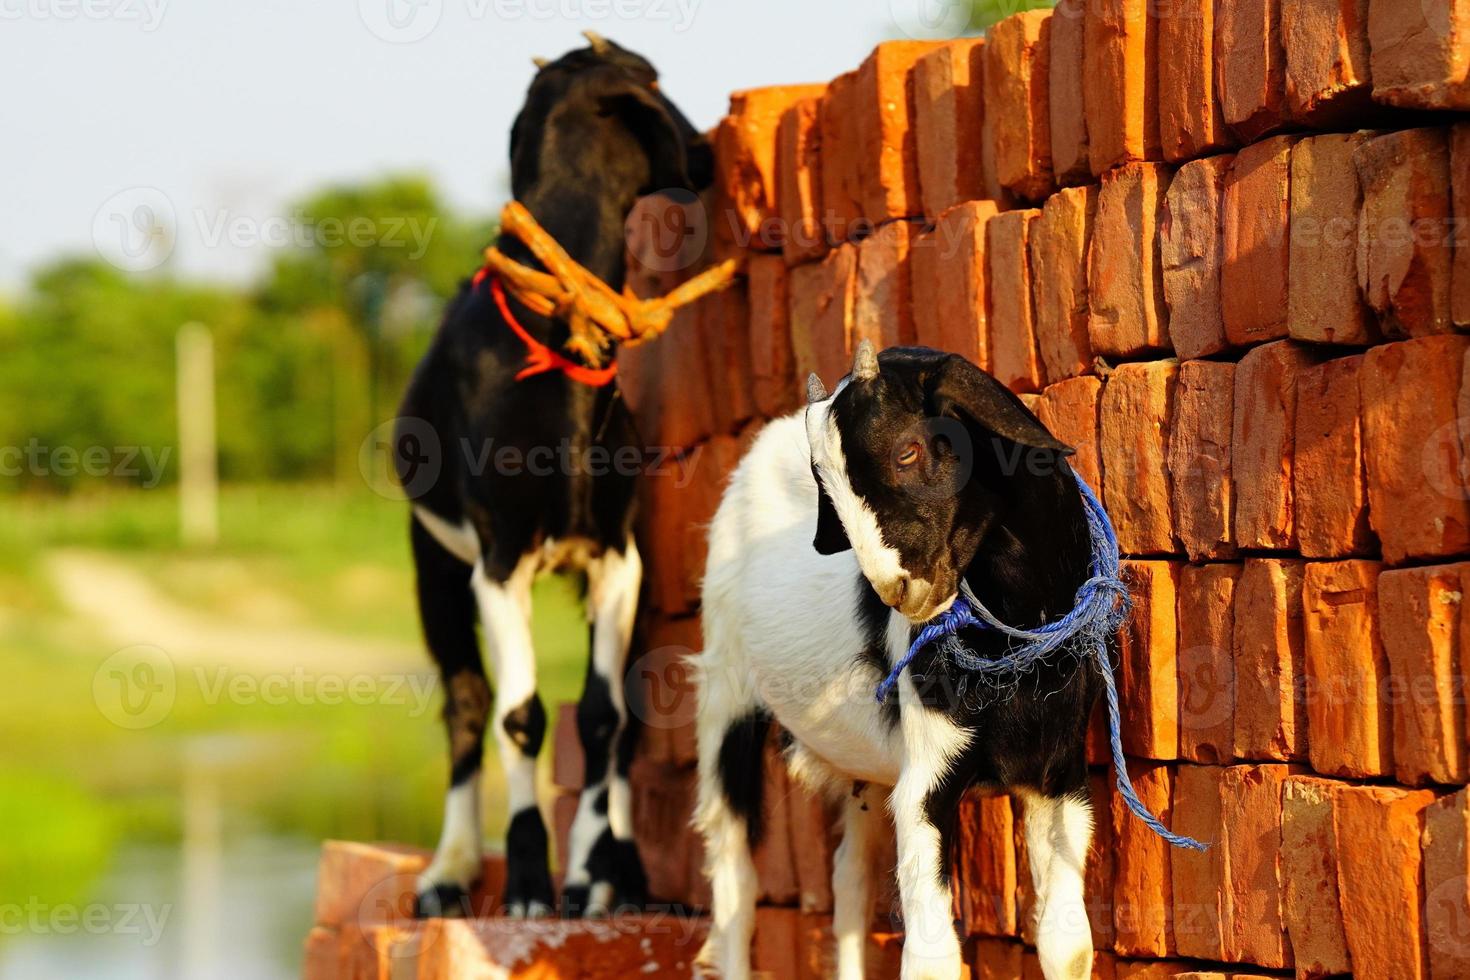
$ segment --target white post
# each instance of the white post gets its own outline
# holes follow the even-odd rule
[[[212,336],[203,324],[191,322],[180,328],[177,337],[177,400],[180,474],[179,490],[181,533],[185,545],[211,547],[218,542],[218,467],[216,433],[214,356]]]

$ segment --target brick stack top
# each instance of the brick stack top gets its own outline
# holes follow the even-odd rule
[[[628,395],[646,438],[673,451],[646,485],[641,534],[650,584],[641,653],[659,656],[647,687],[672,690],[670,649],[696,651],[704,528],[743,446],[763,421],[797,407],[808,371],[832,385],[846,370],[856,341],[934,346],[964,354],[1022,394],[1052,431],[1079,449],[1074,464],[1102,495],[1117,527],[1138,606],[1118,666],[1135,781],[1147,802],[1180,830],[1219,843],[1204,856],[1169,852],[1113,802],[1097,753],[1098,840],[1088,876],[1101,973],[1112,977],[1246,969],[1381,977],[1470,976],[1470,838],[1463,598],[1470,574],[1470,383],[1470,224],[1470,0],[1065,0],[1054,10],[1015,14],[978,39],[887,43],[831,82],[738,93],[717,135],[719,189],[705,204],[714,251],[749,255],[743,285],[703,304],[656,344],[628,353]],[[965,801],[956,906],[981,976],[1025,969],[1029,879],[1017,856],[1020,808],[1004,798]],[[806,800],[776,820],[799,876],[766,858],[767,901],[821,911],[830,897],[819,883],[831,848],[816,805]],[[655,726],[641,758],[640,794],[673,798],[694,761],[686,719]],[[662,879],[699,887],[688,861]],[[644,828],[666,845],[676,820]]]

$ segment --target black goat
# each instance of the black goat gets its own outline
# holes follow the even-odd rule
[[[418,915],[461,913],[481,867],[479,778],[486,721],[492,718],[508,785],[510,813],[504,903],[510,915],[544,915],[556,907],[548,864],[548,835],[536,801],[535,764],[547,725],[538,692],[530,623],[532,582],[539,572],[571,566],[587,571],[592,650],[577,719],[587,777],[572,831],[562,908],[569,914],[587,914],[645,900],[646,880],[632,837],[627,769],[630,737],[622,679],[641,583],[641,562],[631,534],[636,471],[587,463],[591,459],[642,459],[630,415],[614,387],[587,384],[558,369],[524,375],[529,345],[511,326],[518,322],[533,341],[560,352],[570,333],[564,321],[537,315],[479,276],[455,297],[405,396],[394,444],[398,474],[412,501],[411,535],[423,632],[444,680],[451,775],[442,837],[417,892]],[[620,291],[625,279],[625,222],[638,197],[664,189],[701,190],[712,181],[713,159],[708,143],[658,88],[656,71],[644,58],[590,33],[591,45],[540,67],[512,129],[512,194],[577,262]],[[510,258],[535,267],[529,248],[505,235],[497,245]],[[491,656],[496,692],[487,680],[474,627],[478,615]],[[425,445],[437,443],[438,457],[425,461]]]

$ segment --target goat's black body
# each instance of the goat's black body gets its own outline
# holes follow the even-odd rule
[[[534,662],[528,663],[530,577],[564,560],[596,563],[604,572],[620,568],[608,609],[589,609],[603,660],[591,659],[577,722],[587,760],[587,781],[572,836],[583,835],[583,856],[570,862],[564,909],[575,915],[587,910],[594,886],[606,886],[614,904],[644,902],[647,882],[632,842],[609,831],[608,780],[626,777],[635,729],[612,691],[611,677],[623,669],[622,603],[636,604],[639,566],[631,542],[636,482],[643,458],[631,416],[614,385],[586,386],[555,370],[516,379],[527,362],[527,345],[506,322],[488,282],[463,284],[406,392],[394,445],[399,477],[415,506],[413,537],[425,637],[445,679],[452,791],[444,838],[420,888],[420,915],[456,911],[478,870],[478,812],[473,800],[492,697],[474,638],[475,619],[530,693],[494,701],[496,733],[506,765],[513,766],[504,904],[514,913],[534,914],[554,907],[545,826],[532,794],[535,758],[544,738],[547,714],[534,688]],[[663,189],[699,190],[711,177],[708,145],[657,88],[655,71],[644,59],[598,37],[590,48],[567,54],[539,71],[511,133],[512,191],[547,233],[577,262],[619,292],[625,283],[625,220],[639,196]],[[534,314],[506,292],[508,307],[517,324],[537,342],[559,352],[570,335],[565,321]],[[497,246],[507,257],[535,268],[538,264],[524,243],[502,236]],[[616,824],[624,834],[632,818],[620,811]]]

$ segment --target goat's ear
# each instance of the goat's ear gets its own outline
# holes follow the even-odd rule
[[[642,146],[650,166],[650,183],[642,192],[649,193],[670,189],[697,190],[691,181],[684,141],[672,116],[653,93],[640,86],[630,86],[624,90],[602,97],[602,111],[618,116]]]
[[[1071,455],[1076,451],[1055,438],[1011,391],[963,357],[954,354],[943,361],[932,392],[934,414],[954,416],[971,422],[994,434],[1022,446],[1053,451],[1065,456]]]
[[[821,555],[831,555],[852,549],[851,545],[831,500],[818,477],[817,481],[818,505],[816,534],[813,543],[815,550]]]

